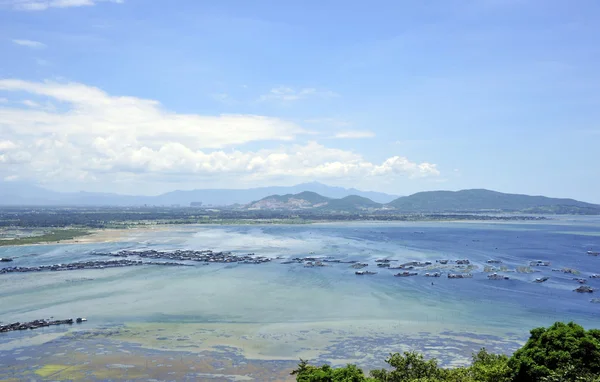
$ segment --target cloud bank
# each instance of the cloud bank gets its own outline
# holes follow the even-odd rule
[[[78,83],[34,82],[15,79],[0,80],[0,91],[11,101],[0,106],[0,177],[28,179],[44,183],[64,180],[73,182],[104,181],[125,176],[129,179],[152,179],[157,182],[175,182],[181,179],[226,179],[233,184],[248,183],[272,179],[319,180],[382,177],[402,177],[415,178],[437,176],[439,172],[435,164],[412,162],[403,156],[393,156],[380,163],[373,163],[358,153],[327,147],[315,141],[298,142],[307,132],[297,124],[277,118],[257,115],[219,115],[215,116],[176,113],[164,109],[158,101],[132,97],[110,95],[100,89]],[[279,142],[267,149],[243,149],[255,142]],[[367,135],[354,133],[339,138],[359,137]]]

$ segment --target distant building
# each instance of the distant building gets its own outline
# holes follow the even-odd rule
[[[202,202],[191,202],[190,205],[190,207],[200,207],[202,206]]]

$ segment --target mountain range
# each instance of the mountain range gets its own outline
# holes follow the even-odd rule
[[[87,192],[56,192],[33,185],[15,182],[0,182],[0,205],[57,206],[167,206],[178,205],[184,207],[191,204],[209,206],[235,206],[240,209],[249,210],[308,210],[352,213],[368,211],[395,211],[399,213],[466,212],[518,212],[544,214],[600,214],[600,205],[583,202],[577,200],[504,193],[482,189],[475,189],[456,191],[428,191],[400,197],[389,194],[334,187],[315,182],[286,187],[266,187],[246,189],[203,189],[184,191],[178,190],[154,196],[140,196]]]
[[[267,209],[276,210],[307,210],[345,212],[373,212],[379,210],[388,210],[403,213],[469,212],[518,212],[540,214],[600,214],[600,205],[593,204],[570,199],[554,198],[516,194],[508,194],[482,189],[472,189],[457,191],[437,191],[421,192],[407,196],[397,198],[386,204],[374,202],[370,199],[356,195],[350,195],[339,199],[325,197],[313,192],[304,192],[296,194],[272,195],[254,202],[250,203],[242,208],[253,210]]]
[[[59,205],[80,206],[170,206],[175,205],[188,206],[192,203],[201,203],[205,205],[221,206],[225,205],[244,204],[275,194],[294,194],[306,191],[314,192],[329,198],[341,198],[351,195],[358,195],[382,203],[388,203],[399,196],[377,192],[363,191],[352,188],[348,189],[340,187],[329,186],[318,182],[305,183],[292,186],[281,186],[244,189],[212,189],[178,190],[154,196],[144,196],[122,195],[111,193],[81,192],[56,192],[34,185],[18,182],[0,182],[0,205],[25,205],[38,206],[42,205],[53,206]]]

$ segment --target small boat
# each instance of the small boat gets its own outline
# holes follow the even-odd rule
[[[424,276],[427,277],[441,277],[441,273],[437,272],[433,273],[425,273]]]
[[[576,292],[581,293],[593,293],[594,289],[589,286],[583,285],[573,290]]]
[[[388,263],[378,263],[377,266],[383,268],[389,268],[390,266],[390,264]]]
[[[491,259],[486,261],[488,262],[486,263],[491,264],[499,264],[503,262],[501,260]]]
[[[415,276],[419,274],[416,272],[410,272],[406,271],[404,272],[398,273],[393,276],[398,277],[402,277]]]
[[[537,283],[542,283],[548,280],[550,278],[548,277],[539,277],[541,278],[537,278],[533,281]]]
[[[0,258],[0,262],[11,262],[14,260],[11,258]]]
[[[489,275],[488,274],[488,279],[493,280],[507,280],[510,278],[507,276],[500,275],[496,273],[494,273]]]
[[[469,273],[465,274],[453,274],[449,273],[448,276],[448,278],[453,279],[459,279],[472,278],[473,276],[473,275]]]
[[[550,264],[550,262],[549,261],[537,260],[536,261],[532,261],[529,263],[531,267],[532,266],[549,266]]]
[[[372,275],[377,274],[377,272],[365,271],[356,271],[355,274],[358,275]]]
[[[444,265],[448,263],[450,261],[446,259],[441,259],[443,260],[436,260],[436,262],[441,264]]]
[[[589,276],[591,278],[600,278],[600,274],[591,274],[593,275]]]
[[[599,256],[600,254],[600,252],[594,251],[590,251],[592,250],[586,252],[588,253],[586,254],[594,256]]]
[[[578,278],[573,278],[573,280],[574,280],[581,284],[585,284],[587,281],[586,279]]]
[[[358,269],[360,269],[368,266],[368,264],[366,263],[356,263],[352,265],[351,264],[351,268]]]

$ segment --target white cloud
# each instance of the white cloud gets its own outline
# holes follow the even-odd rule
[[[329,98],[338,97],[337,93],[327,90],[321,90],[314,88],[305,88],[297,90],[289,87],[280,86],[280,87],[272,88],[267,94],[263,95],[259,98],[259,101],[269,101],[290,102],[308,98],[310,97],[325,98]]]
[[[13,142],[9,140],[0,140],[0,151],[6,151],[11,150],[17,148],[17,145]]]
[[[23,39],[14,39],[11,41],[15,44],[31,48],[44,48],[47,46],[46,45],[38,41],[29,40]]]
[[[235,115],[205,116],[193,114],[175,114],[162,109],[158,101],[129,97],[110,96],[100,89],[76,83],[34,82],[7,79],[0,81],[0,90],[26,92],[45,97],[69,107],[68,112],[52,113],[45,110],[24,111],[16,108],[0,108],[0,120],[15,132],[24,135],[63,134],[75,137],[81,141],[89,140],[93,137],[118,137],[136,144],[153,145],[174,139],[184,142],[193,149],[202,148],[217,148],[254,141],[271,140],[291,140],[303,131],[300,127],[292,123],[275,118],[252,115]]]
[[[102,2],[107,2],[120,4],[124,2],[124,0],[6,0],[0,4],[1,5],[7,5],[16,10],[31,11],[42,11],[51,8],[67,8],[72,7],[93,6]]]
[[[343,131],[336,133],[333,137],[333,138],[342,139],[354,139],[371,138],[375,136],[374,132],[368,131]]]
[[[29,108],[17,107],[18,102],[0,106],[0,135],[4,140],[0,142],[0,164],[11,164],[0,168],[0,176],[19,174],[20,178],[48,182],[112,182],[114,178],[165,183],[178,179],[225,179],[233,185],[282,178],[298,180],[321,179],[366,179],[370,177],[403,177],[414,178],[440,175],[435,165],[428,163],[414,163],[403,157],[392,157],[380,164],[370,162],[358,153],[326,147],[316,142],[304,144],[283,144],[279,147],[259,150],[242,150],[234,147],[252,142],[273,141],[288,142],[307,132],[296,124],[276,118],[253,115],[229,115],[211,116],[175,113],[163,109],[157,101],[132,97],[109,95],[100,89],[76,83],[36,82],[6,79],[0,81],[0,91],[30,93],[40,98],[39,102],[23,101]]]

